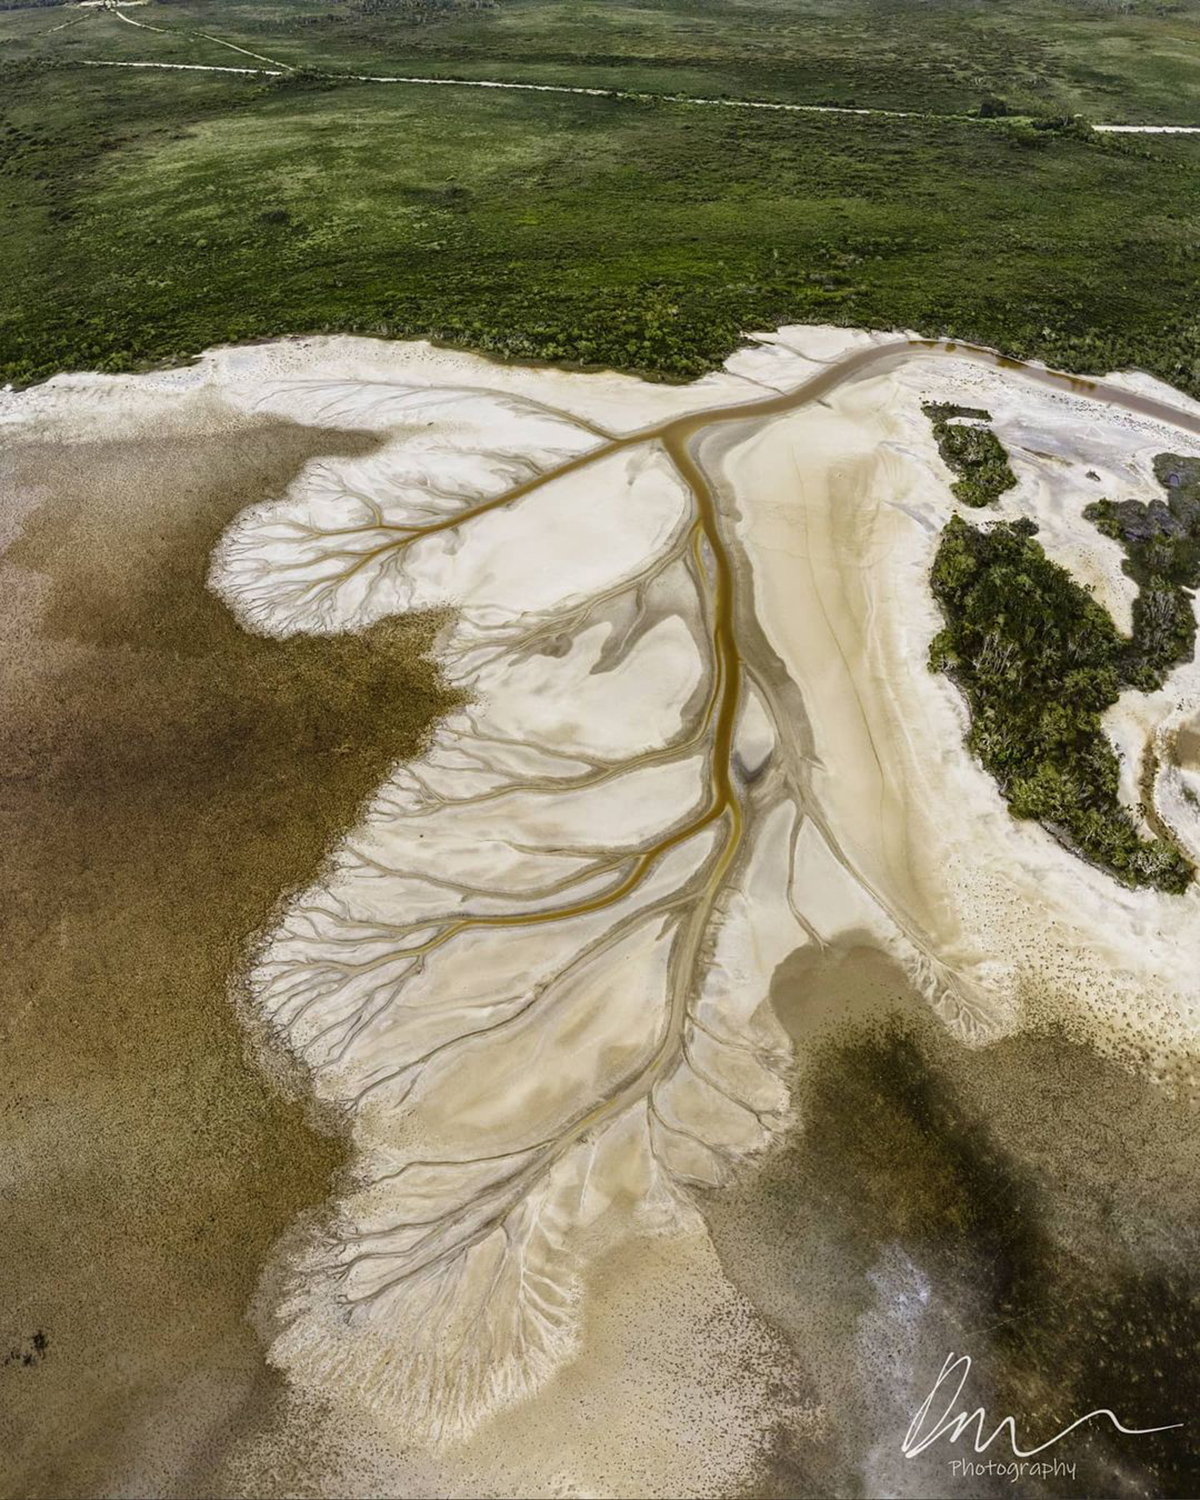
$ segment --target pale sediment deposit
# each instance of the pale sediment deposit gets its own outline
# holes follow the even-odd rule
[[[0,419],[34,433],[73,410],[80,428],[128,429],[201,396],[239,421],[281,421],[371,440],[307,459],[283,492],[243,509],[212,552],[209,586],[247,633],[270,640],[351,636],[416,610],[443,621],[434,652],[453,700],[422,752],[395,765],[330,850],[324,869],[255,940],[244,1003],[256,1030],[284,1049],[350,1140],[350,1175],[321,1219],[285,1241],[261,1298],[270,1358],[302,1401],[328,1403],[400,1448],[437,1448],[437,1458],[396,1460],[415,1494],[435,1471],[445,1493],[469,1493],[499,1452],[514,1493],[726,1493],[766,1445],[793,1354],[715,1264],[699,1205],[798,1124],[791,1087],[797,1032],[772,1006],[772,983],[798,953],[827,954],[849,937],[891,957],[961,1045],[988,1044],[1047,1013],[1145,1069],[1187,1071],[1200,1017],[1200,896],[1127,890],[1030,823],[1018,823],[964,746],[965,708],[954,687],[926,667],[938,619],[927,578],[938,535],[956,506],[921,403],[950,400],[988,408],[1018,480],[995,514],[1036,518],[1044,546],[1128,626],[1132,589],[1117,548],[1080,515],[1099,494],[1152,498],[1156,452],[1200,450],[1200,418],[1186,400],[1136,381],[1093,384],[999,363],[986,353],[840,329],[787,328],[753,341],[716,374],[688,388],[504,366],[422,346],[322,338],[213,353],[189,371],[127,380],[72,377],[9,399]],[[1200,710],[1200,671],[1189,663],[1156,695],[1121,702],[1110,718],[1132,804],[1149,744],[1156,815],[1193,851],[1200,838],[1186,728]],[[629,1428],[622,1454],[593,1441],[597,1429],[623,1431],[640,1382],[656,1385],[655,1442]],[[592,1424],[548,1478],[535,1454],[569,1411]],[[697,1291],[690,1305],[667,1272],[677,1252]],[[797,1400],[795,1424],[818,1434],[825,1418]],[[653,1370],[637,1352],[659,1341],[671,1355]],[[645,1273],[645,1304],[627,1291]]]
[[[952,684],[926,670],[927,645],[941,623],[927,583],[933,549],[953,508],[920,408],[922,401],[955,401],[989,409],[1019,482],[994,509],[996,518],[1031,517],[1047,554],[1091,588],[1126,630],[1136,585],[1121,571],[1121,551],[1080,516],[1088,499],[1105,494],[1156,496],[1152,457],[1186,435],[1147,416],[1099,405],[1083,390],[1048,393],[1008,371],[953,357],[909,362],[892,372],[849,383],[824,409],[807,408],[770,424],[728,452],[725,463],[763,631],[801,693],[815,738],[815,797],[858,877],[892,912],[906,912],[930,949],[960,977],[991,973],[993,1005],[972,1014],[985,1029],[1013,1024],[1022,989],[1053,996],[1103,1044],[1147,1043],[1167,1057],[1195,1045],[1198,989],[1191,972],[1200,939],[1196,890],[1176,899],[1124,888],[1072,855],[1036,824],[1011,819],[990,777],[962,750],[966,708]],[[1190,662],[1153,695],[1127,693],[1104,721],[1122,756],[1123,793],[1130,806],[1138,805],[1143,758],[1158,734],[1197,711],[1200,671]],[[1196,838],[1194,811],[1176,791],[1181,779],[1161,756],[1153,782],[1154,807],[1185,845]]]

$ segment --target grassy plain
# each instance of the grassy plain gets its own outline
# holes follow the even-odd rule
[[[33,63],[10,63],[0,84],[0,210],[7,226],[0,268],[0,379],[26,383],[65,368],[121,368],[182,357],[217,342],[323,329],[437,338],[512,357],[607,364],[666,377],[692,377],[721,360],[745,329],[793,320],[904,327],[972,339],[1076,369],[1136,365],[1200,392],[1200,141],[1078,136],[998,122],[777,115],[626,100],[192,73],[111,70]]]
[[[169,58],[186,46],[191,61],[233,62],[228,52],[194,35],[202,31],[287,62],[379,72],[399,68],[457,76],[515,77],[615,87],[955,112],[973,109],[987,93],[1030,113],[1087,113],[1103,119],[1178,120],[1200,94],[1200,0],[797,0],[362,0],[173,0],[131,10],[128,18],[166,31],[142,31],[110,14],[96,13],[62,27],[75,10],[57,6],[0,14],[0,32],[17,52]]]

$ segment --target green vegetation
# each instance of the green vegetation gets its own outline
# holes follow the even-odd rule
[[[1087,506],[1084,513],[1103,533],[1121,542],[1128,555],[1122,569],[1138,584],[1139,592],[1133,607],[1133,632],[1121,659],[1121,680],[1149,692],[1161,687],[1168,669],[1193,657],[1197,626],[1192,591],[1200,585],[1200,460],[1165,453],[1155,460],[1155,474],[1168,493],[1168,501],[1154,500],[1148,505],[1133,499],[1118,503],[1105,499]]]
[[[1182,892],[1195,874],[1189,860],[1165,838],[1143,839],[1118,797],[1118,762],[1098,717],[1127,686],[1150,692],[1160,688],[1170,668],[1193,657],[1197,628],[1192,593],[1200,584],[1200,460],[1166,453],[1155,460],[1155,472],[1169,499],[1150,502],[1101,500],[1088,505],[1083,514],[1127,551],[1124,570],[1138,585],[1131,637],[1123,638],[1105,610],[1060,567],[1048,560],[1034,538],[1038,527],[1026,518],[980,530],[953,516],[943,533],[931,574],[932,588],[947,622],[930,648],[930,666],[948,673],[964,691],[971,713],[970,748],[996,780],[1016,817],[1034,818],[1079,852],[1129,884]],[[927,403],[922,408],[931,421],[943,459],[960,477],[951,487],[960,502],[980,508],[1016,483],[1003,447],[987,426],[989,412],[946,403]]]
[[[1108,3],[1104,0],[758,0],[278,0],[172,0],[130,10],[128,18],[165,30],[141,31],[109,13],[83,12],[78,24],[52,31],[71,10],[12,11],[0,24],[0,42],[16,56],[153,58],[234,64],[227,50],[195,34],[203,32],[288,63],[365,72],[413,72],[465,77],[513,78],[669,93],[737,96],[814,103],[1065,119],[1080,113],[1101,121],[1177,121],[1200,93],[1200,2],[1193,0]],[[190,59],[179,52],[180,40],[189,33]]]
[[[963,0],[653,0],[299,0],[170,0],[123,13],[52,4],[0,11],[0,381],[31,382],[64,368],[122,369],[185,357],[213,343],[315,330],[427,336],[505,356],[627,368],[655,377],[692,378],[719,363],[746,329],[805,320],[902,328],[994,344],[1010,354],[1086,371],[1134,365],[1200,394],[1200,140],[1096,136],[1077,118],[1179,120],[1200,91],[1200,0],[1007,0],[1003,7]],[[587,98],[353,83],[349,71],[522,80],[622,90],[625,97]],[[934,119],[765,115],[662,102],[672,94],[932,111]],[[89,68],[95,61],[295,68],[286,78]]]
[[[1050,561],[1034,539],[1036,524],[1024,519],[979,530],[955,515],[945,527],[932,569],[931,584],[947,623],[930,647],[930,667],[949,673],[965,694],[972,716],[967,745],[996,780],[1015,817],[1036,819],[1064,842],[1129,885],[1149,885],[1170,892],[1182,892],[1194,876],[1193,866],[1177,848],[1162,839],[1143,839],[1118,796],[1118,763],[1098,716],[1118,698],[1128,646],[1105,610],[1060,567]]]
[[[0,70],[0,381],[31,382],[65,368],[118,369],[180,359],[216,343],[316,330],[432,337],[503,356],[629,368],[657,377],[692,378],[719,363],[746,330],[797,320],[916,330],[978,341],[1073,369],[1137,366],[1200,395],[1200,177],[1196,142],[1054,135],[1035,153],[1022,148],[1010,123],[778,115],[620,100],[212,74],[13,64]],[[132,26],[112,23],[141,46]]]
[[[984,410],[942,403],[925,403],[921,409],[931,421],[940,453],[947,466],[960,477],[951,486],[952,492],[961,503],[976,508],[986,507],[1017,482],[1007,461],[1005,450],[990,428],[980,424],[991,421],[990,413]]]

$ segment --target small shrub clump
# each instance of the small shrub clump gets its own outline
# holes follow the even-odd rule
[[[991,421],[990,413],[984,410],[943,403],[925,403],[922,409],[931,422],[941,456],[949,468],[960,477],[951,485],[952,492],[961,503],[976,508],[986,507],[1015,485],[1016,479],[1008,463],[1005,450],[990,428],[982,424]]]

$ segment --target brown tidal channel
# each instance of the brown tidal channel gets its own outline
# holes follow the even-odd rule
[[[272,1083],[250,1050],[228,987],[283,895],[313,879],[329,846],[396,759],[413,755],[447,699],[427,654],[434,622],[411,617],[334,639],[267,640],[247,634],[205,586],[213,545],[245,505],[279,495],[311,455],[369,451],[371,438],[221,417],[174,432],[164,422],[152,441],[41,445],[10,451],[0,467],[0,523],[32,495],[0,571],[6,645],[0,685],[1,834],[3,853],[2,1143],[5,1183],[0,1259],[0,1492],[23,1496],[206,1491],[224,1448],[279,1395],[245,1314],[272,1245],[303,1210],[324,1200],[343,1161],[343,1147]]]

